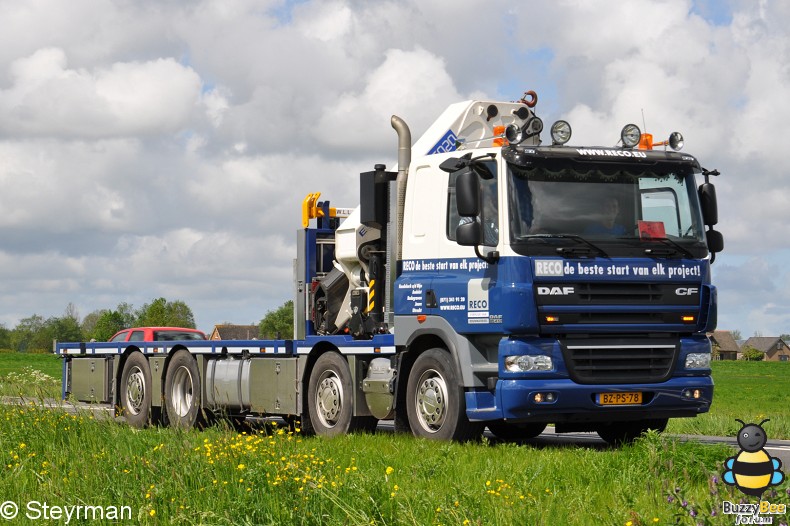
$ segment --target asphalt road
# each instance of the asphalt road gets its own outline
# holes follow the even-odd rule
[[[539,447],[574,446],[595,449],[607,449],[608,445],[594,433],[575,433],[555,434],[553,427],[548,427],[541,435],[533,439],[524,440],[523,443]],[[112,410],[108,407],[77,403],[66,403],[56,400],[47,400],[43,402],[44,407],[61,407],[69,412],[88,411],[92,412],[96,418],[112,418]],[[765,447],[766,451],[773,457],[780,459],[782,463],[782,469],[786,474],[790,474],[790,440],[775,440],[769,439]],[[736,437],[726,437],[691,435],[673,435],[685,441],[694,441],[705,444],[727,444],[733,448],[733,454],[738,448]],[[40,405],[41,402],[16,398],[5,397],[0,402],[7,404],[14,404],[25,405],[29,404]],[[394,432],[394,424],[390,421],[380,421],[378,430],[386,432]],[[485,435],[495,443],[497,439],[487,431]]]

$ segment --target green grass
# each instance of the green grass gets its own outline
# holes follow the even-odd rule
[[[718,521],[710,512],[720,513],[722,500],[737,501],[741,496],[719,482],[722,461],[732,454],[730,448],[681,442],[654,434],[622,449],[594,449],[579,447],[537,447],[509,444],[431,442],[389,433],[345,436],[330,440],[303,437],[276,428],[247,435],[216,427],[196,432],[155,428],[138,431],[122,424],[29,407],[0,407],[0,495],[22,506],[33,499],[53,505],[130,506],[136,522],[155,524],[375,524],[383,525],[474,524],[512,525],[595,524],[697,524],[698,520]]]
[[[162,428],[139,430],[111,421],[97,421],[87,413],[75,415],[38,408],[34,402],[25,406],[0,406],[0,499],[17,503],[24,513],[26,503],[35,500],[53,506],[130,506],[133,524],[377,524],[381,525],[478,524],[596,524],[640,526],[658,524],[734,524],[734,517],[721,515],[721,501],[739,502],[743,495],[721,482],[722,463],[735,451],[727,447],[680,442],[668,436],[650,434],[627,447],[613,448],[476,443],[464,444],[433,442],[390,433],[345,436],[330,440],[300,436],[275,427],[243,435],[221,426],[199,431],[180,431]],[[710,416],[672,421],[671,432],[689,431],[734,436],[738,426],[727,421],[773,419],[766,426],[770,438],[780,438],[787,421],[788,396],[784,388],[787,363],[715,363],[716,398]],[[0,355],[0,391],[35,396],[43,390],[30,388],[34,378],[50,377],[44,387],[59,393],[60,361],[50,355]],[[765,493],[769,500],[786,503],[790,494],[787,480],[775,493]]]
[[[60,398],[61,392],[62,361],[58,356],[51,354],[4,352],[0,352],[0,396],[22,396],[44,398]]]
[[[766,418],[771,419],[764,427],[770,439],[790,439],[790,363],[774,362],[717,361],[713,363],[714,399],[710,412],[693,418],[671,420],[667,432],[735,437],[741,426],[735,419],[740,419],[747,423],[753,422],[757,423]]]

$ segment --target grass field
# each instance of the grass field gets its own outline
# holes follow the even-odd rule
[[[653,433],[622,449],[569,446],[542,447],[488,442],[465,444],[430,442],[392,433],[346,436],[330,440],[300,436],[275,427],[244,435],[222,426],[196,432],[157,428],[137,430],[113,421],[96,421],[90,416],[40,409],[33,405],[21,407],[0,406],[0,501],[10,501],[20,506],[20,518],[30,500],[62,507],[77,506],[128,507],[132,520],[105,523],[191,524],[461,524],[528,525],[593,524],[633,526],[675,524],[734,524],[734,516],[721,516],[722,501],[738,502],[743,494],[721,483],[722,464],[734,451],[727,447],[682,442]],[[772,439],[787,425],[788,397],[784,387],[787,364],[715,363],[716,399],[709,424],[702,418],[695,420],[706,435],[732,417],[747,420],[773,418],[766,428]],[[20,393],[32,387],[30,378],[59,375],[59,361],[50,355],[29,355],[23,360],[0,353],[0,384],[3,394],[32,394],[50,388],[59,393],[59,380],[40,381],[34,392]],[[790,487],[787,482],[763,496],[774,502],[789,502]],[[722,434],[734,436],[737,422]],[[23,385],[12,379],[16,374],[25,378]],[[687,423],[679,420],[669,431]]]
[[[719,361],[713,363],[714,399],[710,412],[695,418],[671,420],[667,432],[675,433],[698,434],[720,436],[735,436],[741,426],[735,419],[740,419],[747,423],[753,422],[758,423],[767,417],[771,421],[763,425],[770,439],[790,439],[790,363],[767,362]]]

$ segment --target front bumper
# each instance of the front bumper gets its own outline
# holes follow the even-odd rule
[[[579,423],[590,422],[607,422],[663,418],[692,417],[709,410],[713,395],[713,382],[710,376],[673,377],[662,383],[589,385],[578,384],[569,379],[511,380],[498,379],[494,392],[483,390],[466,392],[467,415],[470,420],[485,421],[502,419],[515,422]],[[598,394],[642,392],[642,403],[638,405],[603,405],[598,402]],[[538,403],[534,400],[537,393],[554,393],[554,401]]]

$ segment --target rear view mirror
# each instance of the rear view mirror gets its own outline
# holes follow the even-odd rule
[[[710,226],[716,225],[718,221],[718,217],[716,193],[714,185],[706,182],[699,186],[698,191],[704,223]]]
[[[464,217],[475,217],[479,215],[480,211],[480,187],[479,178],[476,172],[468,168],[458,174],[456,181],[456,203],[459,216]]]

